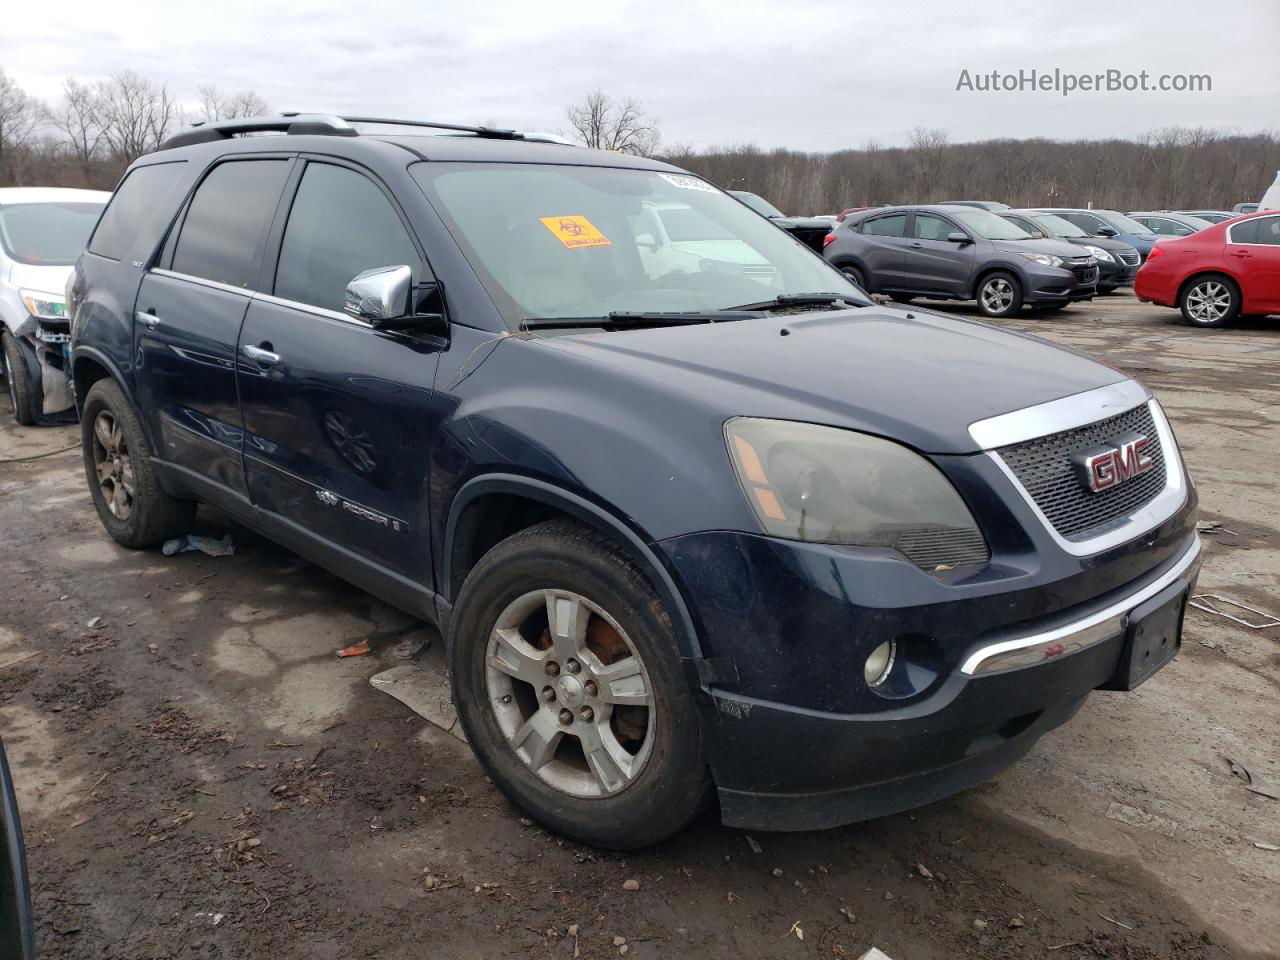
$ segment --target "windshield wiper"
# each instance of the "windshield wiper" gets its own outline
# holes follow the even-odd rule
[[[526,318],[521,323],[521,329],[571,329],[591,327],[600,327],[606,329],[621,329],[663,326],[672,326],[757,319],[764,316],[763,311],[741,308],[722,310],[679,312],[647,311],[615,311],[603,316],[567,318]]]
[[[850,299],[848,295],[823,292],[810,293],[782,294],[773,299],[729,308],[730,310],[763,311],[801,306],[818,306],[842,304],[849,307],[860,307],[868,305]]]

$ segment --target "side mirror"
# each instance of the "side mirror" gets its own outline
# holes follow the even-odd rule
[[[363,271],[350,281],[345,290],[344,309],[349,315],[365,321],[376,329],[404,331],[430,328],[441,329],[446,324],[442,313],[418,313],[415,304],[425,301],[430,294],[438,291],[438,285],[432,282],[418,285],[416,303],[410,300],[414,293],[411,268],[406,265],[395,265]]]
[[[656,252],[659,246],[658,242],[652,234],[644,233],[636,236],[635,240],[638,247],[648,250],[652,252]]]
[[[969,236],[963,232],[959,231],[953,231],[948,234],[946,238],[948,242],[960,244],[966,244],[970,242]]]
[[[1105,226],[1098,228],[1095,235],[1100,237],[1109,238],[1118,236],[1118,231],[1108,226]]]

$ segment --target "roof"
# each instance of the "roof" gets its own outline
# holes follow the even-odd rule
[[[18,188],[0,188],[0,205],[9,204],[16,204],[66,202],[101,202],[105,204],[111,197],[111,193],[106,191],[66,188],[40,187],[20,187]]]

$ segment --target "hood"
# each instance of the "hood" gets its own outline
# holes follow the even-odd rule
[[[995,250],[1017,254],[1041,254],[1056,255],[1065,259],[1088,255],[1083,253],[1073,245],[1063,240],[1054,238],[1050,239],[1015,240],[994,240],[988,241]]]
[[[57,266],[44,266],[14,263],[9,270],[8,282],[12,287],[56,295],[60,298],[64,297],[66,282],[73,269],[73,265]]]
[[[1122,253],[1137,254],[1137,250],[1133,245],[1115,238],[1089,237],[1082,237],[1078,238],[1061,238],[1066,242],[1078,246],[1094,246],[1112,253]]]
[[[1127,379],[1123,373],[1076,353],[1029,336],[1008,332],[983,323],[902,309],[869,307],[723,323],[549,338],[542,342],[696,397],[724,415],[765,417],[832,425],[884,436],[928,453],[953,454],[978,452],[967,430],[972,422]]]

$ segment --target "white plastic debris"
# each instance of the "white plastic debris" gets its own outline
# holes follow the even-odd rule
[[[236,550],[230,533],[219,539],[189,534],[165,542],[162,548],[162,553],[166,556],[172,556],[176,554],[193,551],[197,551],[213,557],[233,556]]]

